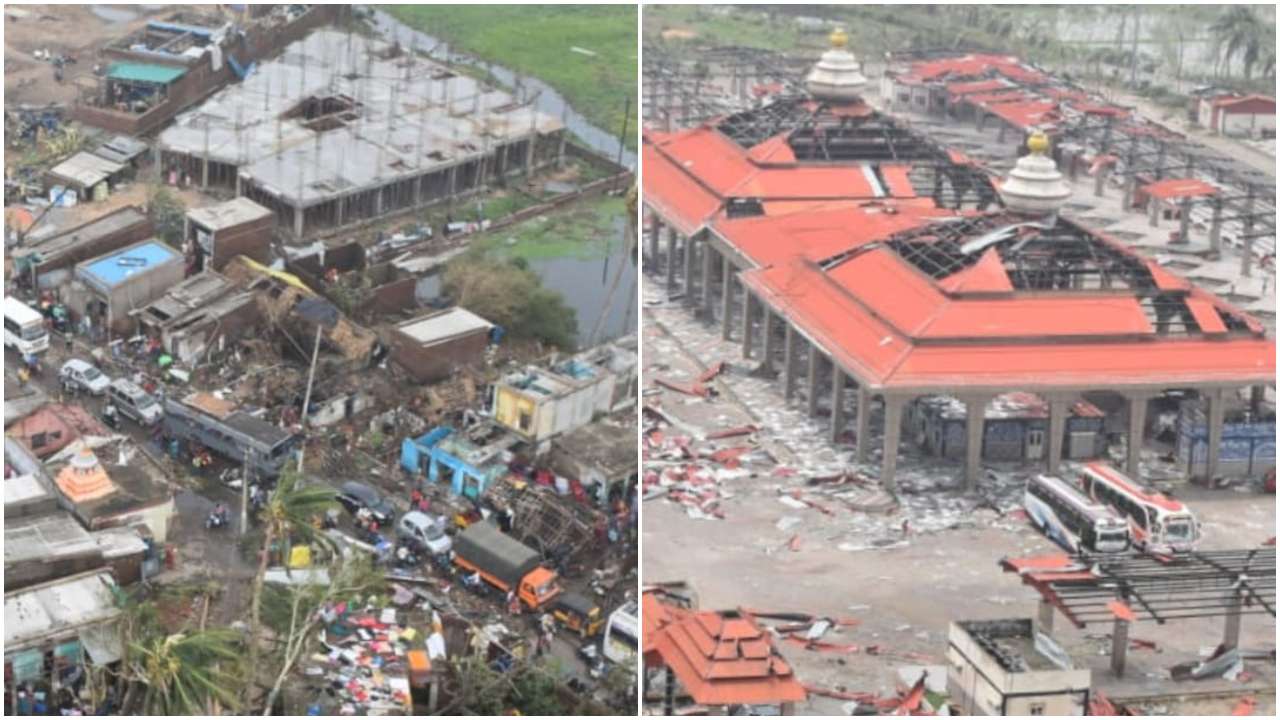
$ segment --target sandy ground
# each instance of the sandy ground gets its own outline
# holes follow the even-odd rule
[[[6,5],[4,21],[4,79],[6,105],[68,103],[76,99],[76,81],[93,81],[92,69],[98,47],[144,26],[147,19],[164,13],[172,7],[164,5],[98,6],[83,4],[79,5]],[[66,67],[63,84],[55,83],[52,63],[34,59],[32,52],[43,50],[76,58],[77,62]],[[27,13],[19,18],[14,10]],[[94,13],[95,6],[103,15]]]

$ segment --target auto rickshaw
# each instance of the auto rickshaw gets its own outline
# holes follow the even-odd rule
[[[562,593],[557,600],[552,613],[555,619],[565,627],[577,633],[584,639],[592,637],[600,631],[604,621],[600,609],[587,597],[577,592],[570,591]]]

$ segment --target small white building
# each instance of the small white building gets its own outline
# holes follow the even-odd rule
[[[1091,671],[1086,668],[1075,668],[1069,656],[1052,638],[1036,630],[1030,618],[951,622],[948,639],[948,695],[952,703],[952,714],[1002,716],[1079,716],[1087,713],[1091,684]]]
[[[1275,119],[1275,98],[1258,94],[1243,96],[1232,94],[1200,96],[1197,115],[1199,125],[1219,134],[1229,136],[1245,136],[1255,138],[1263,136],[1274,136],[1276,126]]]

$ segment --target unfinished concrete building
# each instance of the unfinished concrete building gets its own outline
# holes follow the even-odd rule
[[[219,92],[200,107],[179,117],[158,139],[160,161],[165,171],[180,173],[201,186],[232,189],[277,213],[282,233],[297,241],[341,227],[471,193],[503,179],[557,163],[564,154],[565,130],[560,120],[535,111],[527,98],[519,99],[404,49],[348,33],[323,29],[289,46],[279,58],[262,65],[242,83]]]

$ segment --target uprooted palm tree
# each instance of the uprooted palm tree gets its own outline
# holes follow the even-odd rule
[[[252,682],[257,677],[260,648],[262,594],[266,572],[274,545],[279,541],[283,546],[283,558],[288,559],[294,538],[331,547],[332,543],[325,535],[317,533],[311,521],[335,505],[335,493],[332,488],[320,485],[304,486],[299,472],[289,467],[282,474],[258,516],[263,528],[263,542],[253,589],[251,612],[249,677]]]
[[[214,701],[228,710],[238,708],[238,699],[234,689],[240,682],[226,669],[234,666],[242,656],[241,637],[235,631],[218,629],[164,635],[158,634],[128,644],[128,671],[133,679],[145,686],[141,715],[208,715],[210,706]]]

